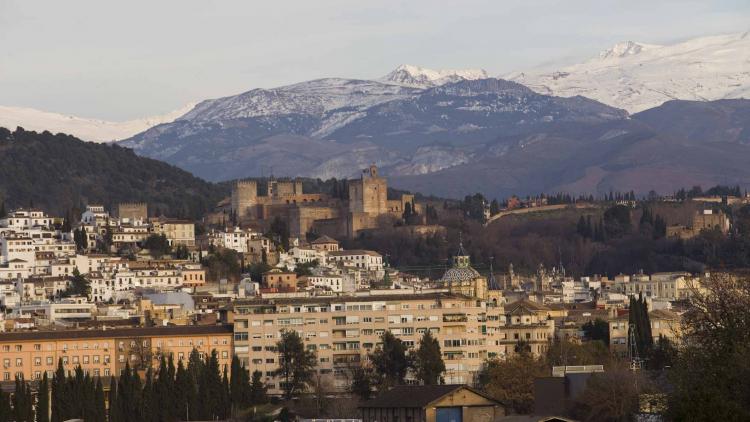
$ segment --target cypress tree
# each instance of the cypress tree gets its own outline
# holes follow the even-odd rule
[[[249,387],[249,379],[247,371],[244,367],[241,366],[239,359],[236,355],[234,355],[231,362],[230,379],[230,398],[233,415],[239,410],[247,407],[250,396]]]
[[[133,400],[129,403],[125,403],[128,408],[128,421],[143,420],[143,414],[142,410],[143,402],[143,392],[141,379],[136,368],[133,368],[131,372],[130,389],[130,394]]]
[[[159,420],[155,414],[158,410],[155,405],[153,374],[151,368],[148,368],[145,379],[141,395],[142,397],[141,403],[142,415],[142,421],[150,421]]]
[[[256,369],[252,374],[252,379],[250,387],[250,397],[249,404],[253,405],[266,403],[268,400],[266,392],[266,387],[262,380],[262,372]]]
[[[221,419],[225,419],[228,415],[227,409],[231,409],[232,405],[230,395],[230,390],[228,373],[226,364],[224,365],[223,372],[221,390],[221,404],[218,410],[219,416]]]
[[[94,397],[94,415],[93,422],[106,422],[107,420],[106,416],[105,399],[105,395],[100,377],[97,377],[95,388]]]
[[[12,399],[13,415],[15,422],[34,422],[33,402],[30,388],[24,380],[23,376],[17,376],[15,379],[15,390]]]
[[[108,414],[108,418],[109,422],[124,422],[120,418],[120,413],[118,409],[118,383],[116,377],[112,376],[110,380],[110,390],[108,393],[109,405]]]
[[[50,388],[48,376],[46,371],[44,371],[44,374],[40,383],[39,382],[39,386],[37,398],[36,411],[37,422],[50,422],[49,406],[50,408]]]
[[[194,414],[194,410],[193,406],[195,394],[195,384],[190,373],[183,364],[182,360],[180,360],[177,367],[175,381],[173,414],[180,420],[188,420],[189,414]]]
[[[62,357],[58,361],[58,367],[52,380],[51,397],[52,406],[51,407],[51,422],[62,422],[70,418],[71,403],[73,399],[70,394],[65,372],[62,361]]]
[[[0,422],[11,422],[14,417],[13,412],[11,407],[9,394],[2,391],[0,391]]]

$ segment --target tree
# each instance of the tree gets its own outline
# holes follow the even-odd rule
[[[31,389],[28,384],[23,378],[23,376],[17,376],[15,380],[15,390],[12,399],[13,414],[16,422],[35,422],[34,413],[33,400],[31,392]]]
[[[491,215],[495,215],[499,213],[500,211],[500,205],[497,199],[493,199],[490,204],[490,213]]]
[[[627,367],[621,366],[615,368],[611,368],[602,373],[595,373],[588,380],[584,389],[574,400],[571,406],[571,413],[578,420],[589,422],[610,422],[629,421],[639,408],[639,394],[655,391],[641,374],[630,371]]]
[[[50,386],[47,371],[45,371],[39,384],[36,407],[36,412],[37,422],[49,422],[50,420],[49,408],[50,404]]]
[[[250,389],[250,395],[249,404],[255,405],[259,404],[263,404],[268,402],[267,389],[265,385],[262,380],[262,371],[256,370],[252,373],[252,377]]]
[[[230,367],[231,368],[230,397],[233,414],[236,414],[238,410],[243,409],[248,406],[250,398],[250,383],[248,372],[240,363],[239,358],[235,355],[233,355]]]
[[[350,369],[352,381],[351,380],[349,391],[358,397],[363,401],[369,400],[372,394],[372,376],[371,371],[360,364],[352,367]]]
[[[62,294],[63,297],[72,296],[88,296],[90,293],[90,283],[88,279],[80,273],[77,267],[73,271],[70,280],[70,285]]]
[[[650,353],[653,345],[653,340],[651,326],[647,308],[647,303],[643,297],[639,295],[638,299],[631,296],[629,310],[629,329],[634,330],[635,345],[638,351],[640,357],[645,357]],[[630,340],[630,334],[627,341],[630,348]]]
[[[58,366],[52,381],[51,396],[52,400],[51,415],[52,422],[61,422],[71,418],[71,405],[74,399],[73,398],[68,385],[65,372],[62,361],[62,357],[58,361]]]
[[[594,321],[590,321],[584,324],[582,328],[587,339],[592,340],[598,340],[609,346],[609,324],[605,321],[597,317]]]
[[[446,369],[442,357],[440,346],[437,339],[433,337],[430,331],[426,330],[419,343],[419,347],[416,351],[411,353],[414,370],[417,379],[425,385],[434,385],[441,382],[441,377]]]
[[[554,339],[550,344],[546,354],[546,363],[551,366],[602,365],[607,365],[613,360],[608,345],[600,341],[590,341],[579,343],[572,342],[567,339]]]
[[[175,381],[175,387],[173,411],[178,420],[189,420],[190,411],[195,412],[195,404],[197,393],[195,386],[195,380],[192,375],[191,371],[185,368],[181,359],[177,367]]]
[[[10,399],[9,394],[2,391],[0,391],[0,422],[11,422],[13,418],[13,411],[11,407]]]
[[[151,256],[159,260],[162,256],[169,254],[171,250],[171,247],[168,240],[164,234],[152,234],[143,241],[143,248],[148,249]]]
[[[503,361],[494,359],[487,362],[479,375],[479,383],[482,389],[497,400],[506,404],[519,414],[529,414],[532,410],[534,401],[533,388],[534,378],[547,376],[547,367],[543,361],[535,358],[529,353],[515,354]]]
[[[190,254],[188,249],[186,245],[180,244],[175,248],[172,254],[173,258],[176,259],[184,260],[189,258]]]
[[[409,361],[406,355],[406,347],[401,340],[395,337],[390,331],[385,331],[381,338],[383,344],[375,350],[370,356],[375,372],[378,378],[379,388],[383,391],[395,385],[403,384],[405,376],[409,367]]]
[[[279,353],[279,366],[274,375],[281,377],[282,380],[281,385],[285,399],[289,400],[295,397],[305,389],[312,380],[317,360],[314,352],[306,349],[302,340],[298,333],[293,330],[284,330],[281,334],[281,339],[278,341],[276,346]]]
[[[282,247],[285,251],[289,251],[289,240],[290,234],[288,224],[282,219],[278,216],[275,216],[270,225],[269,231],[270,237],[274,238]]]
[[[670,376],[674,389],[669,396],[669,416],[674,420],[700,420],[745,421],[750,420],[750,409],[747,405],[750,395],[750,279],[744,274],[712,274],[710,278],[703,280],[702,290],[695,289],[689,301],[688,311],[683,315],[682,326],[683,341]]]

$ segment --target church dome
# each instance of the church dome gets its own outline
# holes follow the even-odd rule
[[[481,276],[476,270],[469,266],[465,267],[454,267],[447,270],[439,281],[446,283],[465,281],[471,281]]]
[[[471,267],[469,255],[464,250],[462,243],[460,243],[458,253],[454,256],[452,267],[445,272],[440,281],[447,284],[454,282],[468,281],[472,281],[481,276],[478,271]]]

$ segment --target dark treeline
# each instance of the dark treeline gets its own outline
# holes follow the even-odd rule
[[[235,356],[232,361],[231,368],[220,368],[215,350],[202,359],[196,349],[192,351],[186,367],[180,360],[176,368],[171,355],[168,359],[162,355],[158,368],[146,368],[144,379],[127,363],[119,377],[111,377],[106,398],[102,378],[90,376],[79,367],[67,374],[61,359],[53,377],[49,381],[46,372],[39,383],[36,403],[32,400],[31,387],[22,379],[16,379],[16,389],[11,399],[8,394],[0,393],[0,422],[60,422],[71,419],[80,419],[96,422],[114,422],[137,421],[166,422],[184,420],[223,420],[237,415],[252,405],[261,404],[267,401],[266,391],[260,372],[254,372],[251,377]]]
[[[536,271],[540,264],[548,268],[563,265],[567,274],[575,276],[596,274],[613,276],[622,273],[673,271],[699,272],[708,269],[730,269],[750,266],[750,206],[734,207],[718,204],[712,206],[731,216],[733,229],[727,235],[717,230],[705,230],[689,240],[666,236],[667,226],[681,223],[679,215],[692,217],[697,206],[686,203],[649,201],[641,202],[635,207],[600,202],[600,208],[568,209],[544,213],[504,217],[486,227],[459,208],[437,208],[439,215],[435,222],[446,227],[447,232],[433,235],[416,236],[393,229],[384,229],[342,242],[344,247],[374,249],[385,255],[392,266],[423,276],[439,277],[449,264],[450,257],[457,251],[460,237],[475,266],[481,271],[488,268],[490,261],[494,261],[494,271],[503,273],[512,262],[516,272],[530,274]]]
[[[7,209],[32,206],[39,207],[55,215],[64,215],[74,210],[77,217],[89,203],[101,204],[111,208],[121,202],[147,202],[151,213],[155,215],[199,219],[221,199],[229,194],[228,186],[208,183],[178,168],[159,161],[138,156],[131,150],[112,144],[99,144],[82,141],[69,135],[27,131],[20,128],[12,132],[0,127],[0,200]]]

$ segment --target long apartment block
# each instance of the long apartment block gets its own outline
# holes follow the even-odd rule
[[[423,333],[428,330],[439,340],[447,372],[443,375],[446,383],[473,383],[478,372],[486,359],[503,358],[513,353],[517,344],[522,340],[529,344],[533,353],[542,354],[553,331],[552,321],[541,315],[505,315],[503,307],[489,306],[484,302],[466,296],[442,293],[372,296],[353,296],[259,299],[233,303],[232,317],[234,326],[234,352],[251,371],[259,370],[263,373],[271,393],[279,393],[279,380],[274,378],[273,372],[278,366],[277,343],[283,330],[295,330],[302,336],[308,349],[316,352],[318,361],[318,373],[329,378],[336,388],[343,389],[348,387],[352,365],[367,365],[368,354],[377,348],[384,333],[387,329],[411,348],[416,347]]]

